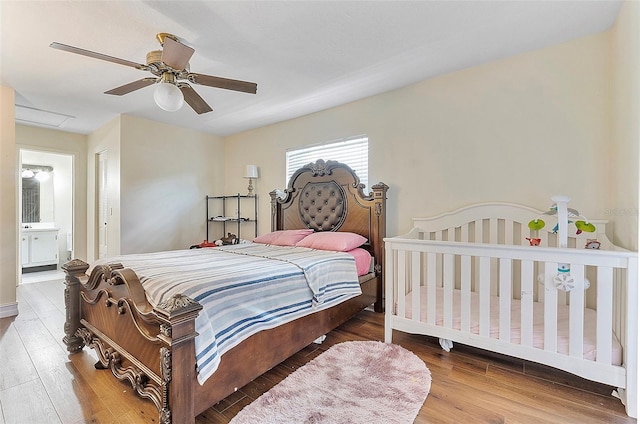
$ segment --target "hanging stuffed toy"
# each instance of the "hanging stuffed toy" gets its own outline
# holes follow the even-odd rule
[[[570,198],[566,196],[554,196],[552,199],[554,202],[549,211],[545,212],[543,215],[557,216],[557,222],[552,231],[554,234],[558,234],[558,247],[562,248],[566,248],[568,244],[568,224],[573,223],[569,218],[582,218],[584,219],[575,221],[576,235],[586,232],[594,232],[596,228],[587,218],[583,216],[576,210],[567,207]],[[552,282],[557,289],[568,292],[575,288],[576,283],[570,272],[570,264],[566,263],[558,263],[557,270],[557,274],[552,278]],[[541,216],[528,223],[529,230],[536,232],[544,228],[546,224],[541,218]],[[583,282],[583,286],[585,291],[590,285],[589,281],[585,278]],[[533,247],[532,240],[539,240],[538,238],[526,238]],[[539,276],[538,280],[544,283],[544,276]]]
[[[553,281],[557,289],[562,291],[567,292],[571,291],[575,286],[575,282],[573,278],[570,273],[570,265],[565,263],[558,264],[557,272],[559,272],[553,277]]]

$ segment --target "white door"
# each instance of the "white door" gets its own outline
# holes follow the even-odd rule
[[[97,186],[98,208],[97,214],[98,222],[98,232],[98,259],[107,258],[107,235],[108,213],[107,188],[107,152],[104,151],[97,154]]]

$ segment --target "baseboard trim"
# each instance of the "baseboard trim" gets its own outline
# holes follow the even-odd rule
[[[0,305],[0,318],[5,318],[15,316],[19,315],[18,314],[18,304],[19,303],[15,302],[11,304]]]

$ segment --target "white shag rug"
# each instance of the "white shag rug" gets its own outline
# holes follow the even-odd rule
[[[431,374],[423,361],[411,352],[397,345],[374,341],[351,341],[335,345],[288,376],[284,380],[246,407],[232,419],[231,424],[347,423],[352,424],[396,423],[401,424],[413,423],[428,394],[431,383]]]

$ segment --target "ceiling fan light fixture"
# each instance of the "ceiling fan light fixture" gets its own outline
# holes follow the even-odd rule
[[[146,58],[146,64],[131,61],[56,42],[51,42],[50,47],[56,49],[130,67],[152,73],[153,77],[147,77],[104,92],[109,95],[121,96],[157,83],[154,93],[155,103],[163,110],[172,112],[180,109],[185,102],[199,115],[213,111],[207,103],[188,83],[179,81],[186,80],[193,84],[256,94],[258,84],[250,82],[202,74],[191,73],[189,61],[195,51],[192,47],[182,44],[175,35],[167,33],[158,33],[157,38],[163,49],[148,52]]]
[[[157,105],[162,109],[166,111],[173,112],[178,110],[184,105],[184,97],[181,90],[175,85],[169,82],[161,82],[157,84],[154,93],[154,99]]]

